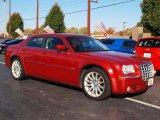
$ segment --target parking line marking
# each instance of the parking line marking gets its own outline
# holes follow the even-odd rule
[[[4,62],[0,62],[0,64],[6,64]]]
[[[145,102],[138,100],[130,98],[124,98],[124,99],[134,102],[145,105],[151,107],[155,108],[160,110],[160,106],[155,105]]]

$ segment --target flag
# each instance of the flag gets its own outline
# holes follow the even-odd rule
[[[23,37],[24,35],[24,34],[20,28],[17,28],[15,31],[18,35]]]
[[[99,23],[95,26],[98,30],[98,31],[103,33],[106,34],[107,32],[105,25],[101,22]]]
[[[52,29],[48,24],[44,29],[45,32],[50,33],[55,33],[53,29]]]

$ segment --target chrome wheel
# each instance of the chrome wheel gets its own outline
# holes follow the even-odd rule
[[[14,60],[16,61],[13,61],[11,69],[12,70],[12,74],[15,78],[19,78],[20,77],[22,72],[22,68],[21,64],[18,60]]]
[[[84,81],[84,88],[88,95],[92,96],[93,97],[99,97],[104,93],[105,87],[105,81],[103,77],[100,73],[92,71],[93,72],[90,72],[85,76]]]

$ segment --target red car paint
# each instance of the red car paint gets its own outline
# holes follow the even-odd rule
[[[78,36],[83,37],[83,35],[63,34],[42,34],[38,35],[34,35],[25,40],[17,46],[10,46],[7,50],[6,54],[5,55],[5,60],[6,64],[10,69],[11,62],[13,58],[17,57],[22,61],[26,75],[40,78],[52,81],[69,85],[82,88],[81,81],[81,76],[82,72],[85,68],[94,67],[98,67],[104,70],[109,77],[110,82],[111,86],[111,90],[113,94],[120,94],[135,93],[147,90],[148,87],[147,82],[142,79],[142,76],[139,65],[146,64],[152,64],[149,60],[144,58],[122,53],[111,52],[109,51],[75,52],[67,40],[66,37]],[[66,51],[61,52],[52,50],[48,50],[40,48],[36,48],[28,47],[26,45],[32,38],[36,38],[37,37],[57,37],[63,40],[64,43],[68,50]],[[135,73],[125,74],[122,71],[122,65],[130,65],[130,64],[134,65],[135,69]],[[59,48],[64,48],[61,46],[59,46]]]
[[[160,61],[160,37],[150,37],[152,38],[147,38],[139,39],[135,48],[136,55],[139,56],[145,57],[151,60],[155,68],[155,70],[160,70],[160,63],[159,65]]]

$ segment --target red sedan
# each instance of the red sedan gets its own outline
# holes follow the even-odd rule
[[[147,59],[127,54],[112,52],[105,46],[97,40],[91,37],[81,35],[67,34],[42,34],[38,35],[34,35],[25,40],[16,46],[10,46],[7,50],[5,56],[5,60],[6,64],[11,70],[12,75],[15,79],[20,80],[25,78],[25,76],[32,76],[56,82],[78,87],[82,88],[86,96],[92,99],[97,100],[101,100],[109,97],[111,93],[114,94],[124,94],[141,92],[147,90],[147,88],[153,84],[154,76],[154,68],[151,62]]]

